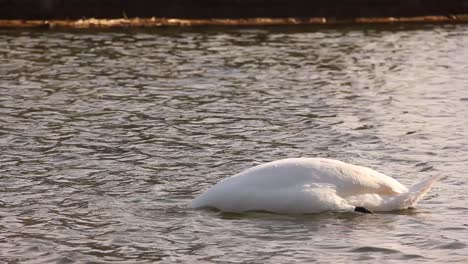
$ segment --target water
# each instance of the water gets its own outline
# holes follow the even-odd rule
[[[351,27],[204,28],[107,31],[0,31],[0,258],[2,263],[259,263],[348,263],[352,261],[398,263],[468,262],[468,196],[466,191],[468,159],[468,27],[464,25],[391,25]],[[191,210],[186,207],[192,198],[219,180],[254,165],[281,158],[302,156],[334,158],[376,169],[408,185],[436,174],[446,175],[415,210],[373,215],[327,213],[302,216],[280,215],[262,213],[238,214]]]

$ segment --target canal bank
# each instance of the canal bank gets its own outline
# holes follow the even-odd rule
[[[0,27],[105,27],[128,26],[162,26],[225,25],[257,25],[363,23],[427,22],[467,22],[468,6],[468,0],[364,0],[260,0],[177,0],[171,1],[149,0],[19,0],[12,1],[6,0],[0,0]]]

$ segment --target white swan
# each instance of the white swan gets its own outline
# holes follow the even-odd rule
[[[390,211],[411,208],[429,191],[433,184],[439,177],[435,176],[407,188],[394,179],[369,168],[353,165],[336,160],[321,158],[292,158],[271,162],[248,169],[240,173],[222,180],[194,199],[190,204],[190,208],[215,208],[222,211],[229,212],[264,211],[293,214],[314,213],[329,211],[356,211],[366,213],[372,213],[372,211]]]

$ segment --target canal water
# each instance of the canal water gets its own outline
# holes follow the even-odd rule
[[[468,263],[468,25],[428,25],[374,26],[238,28],[173,28],[112,31],[2,30],[0,37],[0,263],[346,263],[357,261],[364,263]],[[214,211],[195,211],[186,207],[192,198],[221,179],[258,164],[287,157],[328,157],[374,168],[408,185],[434,175],[444,176],[416,209],[372,215],[341,213],[327,213],[297,216],[262,213],[231,214]]]

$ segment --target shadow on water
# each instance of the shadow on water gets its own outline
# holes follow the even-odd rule
[[[264,211],[252,211],[239,213],[229,212],[223,212],[219,210],[211,208],[206,208],[201,210],[187,209],[195,211],[199,214],[205,215],[207,218],[211,217],[223,220],[235,220],[254,221],[258,220],[265,221],[286,221],[310,223],[328,221],[350,222],[375,221],[375,222],[382,221],[386,221],[390,218],[407,217],[411,217],[416,219],[420,216],[428,213],[426,212],[422,212],[415,209],[402,210],[387,212],[375,212],[375,214],[367,214],[352,212],[328,212],[304,214],[281,214]]]

